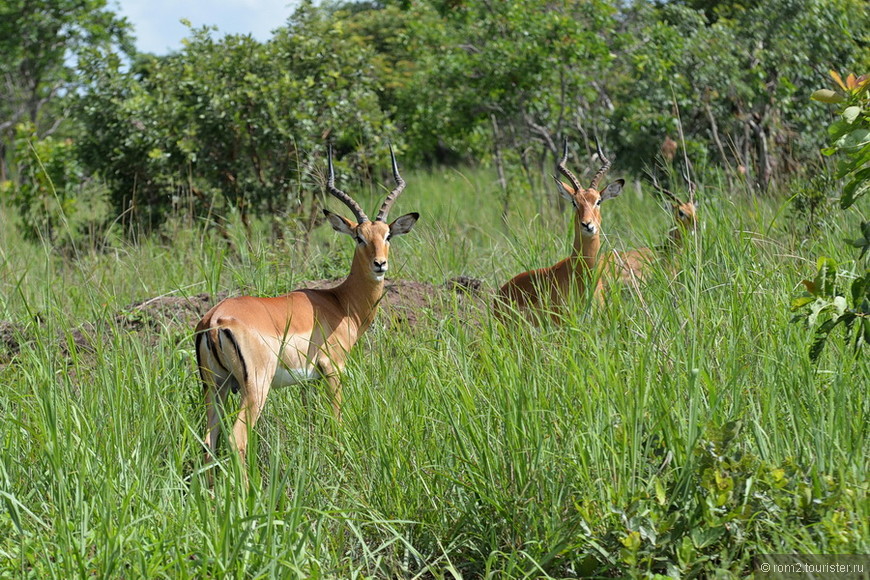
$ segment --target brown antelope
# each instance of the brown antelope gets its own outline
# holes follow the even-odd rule
[[[657,260],[669,260],[682,248],[684,235],[695,233],[697,225],[695,198],[695,184],[686,177],[689,187],[689,201],[683,201],[670,191],[660,186],[653,176],[652,178],[653,185],[660,194],[668,199],[670,203],[675,226],[669,230],[665,242],[657,246],[653,249],[646,247],[620,252],[614,251],[612,256],[608,257],[605,268],[607,272],[605,278],[635,285],[647,278],[651,269]]]
[[[599,192],[598,188],[601,180],[612,165],[596,142],[598,157],[603,164],[592,179],[589,188],[582,188],[577,178],[565,165],[568,154],[568,144],[565,140],[562,157],[557,166],[558,171],[570,181],[570,185],[553,176],[561,195],[572,202],[574,209],[574,238],[572,255],[552,266],[520,273],[501,287],[496,298],[496,313],[502,317],[511,308],[534,311],[550,305],[555,308],[563,307],[572,289],[580,297],[587,291],[587,285],[595,283],[593,294],[598,301],[602,300],[602,284],[597,267],[600,249],[601,216],[600,205],[603,201],[619,196],[625,180],[617,180]]]
[[[669,165],[673,163],[679,144],[668,135],[665,138],[660,147],[660,154],[663,160]]]
[[[331,289],[301,289],[282,296],[265,298],[245,296],[225,299],[210,310],[196,326],[196,354],[204,390],[207,419],[205,461],[211,462],[220,429],[220,412],[231,389],[241,395],[240,409],[234,425],[232,441],[244,467],[249,429],[253,428],[264,407],[270,388],[289,385],[308,379],[323,377],[328,383],[334,415],[340,421],[341,389],[340,377],[350,350],[372,322],[384,290],[384,277],[388,270],[388,255],[392,238],[409,233],[419,217],[418,212],[403,215],[388,225],[386,221],[389,210],[405,187],[391,147],[392,170],[397,186],[385,199],[374,221],[370,221],[357,202],[335,186],[331,147],[328,152],[328,170],[327,191],[345,204],[357,218],[355,222],[324,209],[324,213],[335,231],[349,236],[357,243],[349,274],[341,284]]]

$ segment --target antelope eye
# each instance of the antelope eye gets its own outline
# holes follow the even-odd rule
[[[687,214],[682,210],[678,210],[678,216],[682,219],[683,219],[687,217]]]
[[[601,205],[601,204],[603,200],[600,198],[596,201],[595,205],[596,207]]]
[[[356,236],[356,240],[359,245],[365,245],[366,242],[365,241],[360,235]]]

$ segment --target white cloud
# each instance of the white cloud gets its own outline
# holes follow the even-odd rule
[[[133,25],[139,51],[163,54],[182,48],[181,40],[189,35],[189,29],[180,23],[182,19],[188,20],[195,29],[204,26],[217,26],[220,34],[250,34],[262,42],[270,38],[273,30],[283,25],[296,7],[298,0],[188,0],[182,3],[175,0],[118,0],[115,9]]]

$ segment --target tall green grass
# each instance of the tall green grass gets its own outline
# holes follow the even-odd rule
[[[702,188],[701,229],[679,258],[680,274],[659,271],[638,291],[612,291],[603,306],[578,306],[560,326],[501,326],[484,307],[471,313],[449,293],[411,329],[395,325],[386,311],[353,352],[345,378],[344,423],[335,425],[317,383],[273,391],[252,443],[249,494],[225,444],[212,487],[207,487],[201,462],[204,417],[189,327],[169,324],[137,333],[120,323],[128,305],[153,297],[211,292],[280,293],[311,279],[345,274],[353,246],[324,227],[315,232],[307,254],[290,240],[276,243],[258,229],[250,239],[241,227],[230,227],[231,247],[204,225],[171,228],[168,239],[148,238],[135,245],[120,240],[72,261],[20,240],[5,212],[0,226],[0,318],[21,328],[21,351],[1,368],[0,559],[1,574],[22,577],[417,577],[746,576],[756,555],[781,552],[867,553],[868,364],[835,342],[816,367],[807,361],[811,331],[789,323],[789,304],[819,253],[849,260],[841,241],[852,224],[834,225],[812,241],[795,238],[779,198],[751,199],[712,184]],[[490,291],[524,268],[553,264],[568,252],[571,236],[568,213],[518,192],[507,220],[501,220],[501,199],[488,172],[408,173],[408,189],[392,212],[421,211],[419,226],[391,248],[391,277],[437,283],[459,274],[481,277]],[[672,224],[653,200],[630,189],[603,207],[606,249],[656,244]],[[374,207],[379,189],[361,194],[365,208]],[[84,333],[90,348],[77,346],[75,330]]]

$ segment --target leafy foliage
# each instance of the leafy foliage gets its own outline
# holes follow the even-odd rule
[[[120,58],[129,48],[126,23],[105,10],[103,0],[87,3],[94,21],[64,2],[43,13],[10,3],[12,18],[1,25],[34,31],[34,41],[1,34],[11,58],[0,65],[14,87],[30,87],[33,75],[18,64],[43,61],[53,72],[36,92],[13,91],[2,116],[9,131],[32,103],[49,98],[58,105],[35,121],[39,138],[57,126],[73,138],[73,147],[87,177],[106,181],[115,218],[129,225],[157,226],[176,210],[218,216],[267,214],[313,224],[324,140],[333,140],[340,162],[353,165],[353,174],[368,177],[388,140],[395,144],[403,164],[476,162],[497,166],[504,213],[517,210],[513,201],[522,191],[543,190],[562,139],[568,137],[582,158],[594,155],[593,136],[626,168],[643,169],[657,160],[678,163],[682,155],[663,154],[663,144],[679,141],[697,165],[760,189],[815,168],[820,137],[812,129],[825,120],[825,111],[798,100],[832,62],[861,65],[861,33],[870,23],[860,0],[775,0],[766,3],[710,2],[627,3],[604,0],[449,1],[301,3],[290,20],[264,44],[244,35],[218,37],[213,29],[192,30],[181,51],[165,56],[138,55]],[[68,50],[76,59],[60,63],[41,46]],[[54,45],[39,35],[59,27],[70,33]],[[848,189],[844,201],[864,194]]]
[[[366,167],[369,157],[381,158],[392,129],[378,105],[376,90],[380,85],[378,68],[371,66],[372,53],[360,38],[343,34],[340,21],[329,19],[310,5],[304,5],[296,12],[296,20],[264,45],[247,36],[231,35],[216,41],[209,29],[194,30],[183,53],[160,57],[143,57],[130,72],[123,72],[118,62],[94,62],[95,89],[82,98],[79,107],[86,130],[80,149],[87,165],[110,181],[116,212],[133,212],[133,217],[152,225],[160,222],[175,204],[189,200],[203,211],[213,211],[216,206],[239,211],[245,221],[250,213],[303,217],[303,193],[315,189],[309,185],[324,137],[329,137],[357,168]]]
[[[33,125],[27,123],[18,125],[14,143],[13,158],[22,178],[21,185],[12,191],[11,200],[13,208],[17,209],[22,222],[25,238],[32,240],[43,239],[51,244],[56,241],[59,228],[66,225],[76,210],[83,173],[77,159],[75,150],[70,140],[60,140],[49,137],[38,139]]]
[[[4,0],[0,5],[0,74],[5,89],[0,93],[0,179],[8,178],[6,148],[14,139],[16,124],[26,121],[39,138],[61,130],[66,113],[66,97],[82,86],[83,79],[78,74],[77,62],[95,51],[132,51],[129,23],[107,8],[107,0]]]
[[[809,353],[812,360],[818,359],[831,332],[841,324],[857,355],[861,346],[870,343],[870,266],[853,277],[847,293],[838,285],[839,265],[835,260],[823,257],[818,260],[817,274],[813,281],[803,280],[807,293],[792,302],[792,310],[804,309],[803,313],[796,315],[792,322],[803,320],[812,327],[818,324]],[[845,80],[833,69],[830,73],[842,92],[825,89],[814,92],[812,98],[822,102],[839,104],[838,118],[828,130],[831,146],[822,151],[827,155],[840,154],[835,177],[847,180],[840,200],[841,209],[848,209],[870,190],[870,89],[870,76],[857,77],[851,73]],[[846,242],[860,251],[857,263],[865,261],[870,242],[870,220],[860,224],[860,237]]]
[[[860,32],[848,18],[853,15],[866,26],[868,22],[864,9],[853,1],[777,0],[760,3],[704,2],[667,2],[658,6],[641,3],[630,15],[632,27],[638,31],[628,39],[624,55],[624,75],[619,86],[620,105],[614,112],[613,128],[619,138],[621,159],[639,168],[650,164],[665,137],[676,137],[678,119],[690,158],[709,161],[744,177],[750,186],[764,190],[776,179],[783,179],[811,161],[820,143],[814,128],[827,119],[824,111],[805,106],[802,98],[818,81],[818,72],[835,62],[854,63],[861,53]],[[778,14],[773,22],[769,14]]]
[[[847,209],[870,190],[870,93],[867,88],[870,84],[870,75],[864,75],[859,78],[850,73],[844,81],[836,71],[831,71],[831,76],[843,92],[842,96],[836,93],[830,94],[823,91],[814,93],[813,98],[825,102],[836,102],[844,104],[839,112],[840,119],[832,124],[828,130],[831,146],[822,150],[825,155],[840,154],[835,176],[839,179],[847,179],[840,202],[841,209]]]

